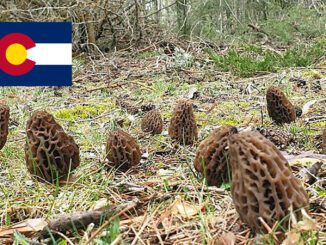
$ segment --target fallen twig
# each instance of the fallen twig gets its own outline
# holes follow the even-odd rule
[[[97,229],[90,238],[87,242],[86,245],[91,243],[104,228],[106,227],[115,219],[129,210],[135,207],[136,207],[136,203],[132,203],[118,213],[112,216]]]
[[[62,215],[55,219],[49,221],[47,226],[43,228],[40,232],[39,237],[44,237],[50,235],[48,234],[54,231],[57,232],[65,232],[74,229],[86,229],[89,224],[93,223],[96,225],[98,225],[104,220],[108,217],[110,217],[108,221],[109,221],[117,217],[122,213],[136,205],[133,203],[125,208],[117,214],[113,215],[116,211],[122,208],[121,206],[119,207],[110,208],[98,210],[94,210],[83,212],[79,212],[70,214],[66,214]],[[91,240],[92,236],[90,239]]]

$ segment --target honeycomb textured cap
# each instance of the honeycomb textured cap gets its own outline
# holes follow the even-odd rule
[[[227,147],[228,145],[228,137],[233,134],[237,133],[237,129],[232,126],[223,126],[216,129],[204,140],[200,144],[197,150],[194,165],[197,171],[202,173],[206,178],[208,185],[213,186],[220,186],[224,182],[229,182],[231,174],[231,169],[229,166],[229,156]]]
[[[152,110],[148,112],[144,115],[144,116],[141,123],[141,127],[142,131],[146,132],[150,132],[153,134],[159,134],[162,132],[163,128],[163,121],[160,112],[157,110]]]
[[[323,131],[322,140],[322,153],[325,154],[326,154],[326,126]]]
[[[109,165],[117,168],[122,171],[126,171],[132,167],[139,164],[141,157],[141,152],[139,147],[137,143],[133,137],[127,133],[120,129],[117,129],[110,132],[107,142],[106,152],[107,154],[107,158],[109,161]]]
[[[69,176],[71,171],[78,167],[80,163],[79,148],[72,137],[67,135],[61,126],[57,123],[52,115],[45,111],[36,111],[28,121],[26,126],[27,138],[25,149],[25,158],[28,170],[37,179],[44,182],[56,183],[57,180],[65,180]]]
[[[296,120],[296,109],[287,98],[283,92],[278,88],[273,86],[268,89],[266,94],[267,106],[268,113],[271,118],[276,124],[280,124],[289,123]]]
[[[290,206],[295,210],[308,206],[308,197],[306,192],[297,178],[293,175],[289,164],[277,148],[272,143],[257,132],[244,132],[230,136],[229,141],[229,147],[230,161],[232,172],[232,183],[231,192],[234,204],[243,222],[247,223],[255,232],[267,232],[261,223],[258,218],[261,217],[271,228],[276,221],[280,221],[285,218],[281,225],[286,226]]]
[[[188,145],[192,145],[196,141],[198,137],[198,132],[194,114],[191,101],[185,99],[181,99],[177,101],[177,102],[174,108],[170,124],[168,131],[169,135],[172,139],[176,140],[182,144]]]
[[[3,148],[7,140],[8,133],[8,129],[9,121],[10,111],[9,107],[5,104],[4,103],[0,103],[0,150]]]

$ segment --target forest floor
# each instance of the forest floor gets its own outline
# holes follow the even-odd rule
[[[227,72],[219,72],[212,62],[195,50],[183,52],[178,59],[155,50],[145,52],[106,54],[96,60],[85,56],[74,56],[74,83],[72,87],[56,88],[0,88],[0,96],[7,101],[11,111],[9,140],[0,153],[0,231],[6,231],[16,223],[30,219],[41,218],[45,220],[56,219],[59,215],[92,210],[108,206],[117,210],[127,207],[128,211],[122,213],[119,218],[107,223],[93,242],[99,244],[217,244],[218,239],[226,244],[245,244],[249,242],[272,245],[273,234],[255,237],[246,224],[241,221],[234,207],[230,193],[230,183],[225,183],[219,188],[206,186],[196,173],[193,164],[197,146],[214,127],[227,124],[236,126],[240,129],[258,128],[275,136],[275,142],[289,160],[295,175],[303,182],[310,197],[310,214],[316,225],[305,239],[309,242],[316,241],[318,237],[320,243],[326,243],[326,192],[322,180],[308,185],[304,171],[318,158],[325,162],[326,156],[320,154],[321,133],[326,124],[326,63],[323,59],[311,68],[290,68],[274,73],[259,74],[249,78],[238,78]],[[26,122],[34,110],[46,110],[55,116],[56,121],[62,125],[66,132],[73,136],[80,148],[81,164],[74,172],[70,182],[60,187],[40,183],[32,179],[26,168],[24,157],[25,133]],[[108,132],[119,125],[137,139],[143,153],[140,165],[123,174],[105,170],[105,148]],[[192,100],[199,130],[199,140],[194,146],[182,146],[172,142],[167,133],[173,107],[177,99],[183,96]],[[294,104],[304,108],[302,117],[290,124],[276,127],[267,115],[265,93],[270,84],[279,86]],[[161,111],[164,122],[163,134],[153,136],[142,132],[140,126],[142,116],[152,104]],[[98,228],[89,226],[87,230],[57,233],[43,242],[62,244],[86,244]],[[18,229],[21,234],[1,236],[0,244],[14,241],[32,241],[38,233]],[[134,114],[116,104],[116,99],[129,102],[139,110]],[[319,172],[319,179],[325,178],[326,170],[324,166]],[[191,65],[184,65],[182,60],[191,58]],[[291,240],[299,243],[298,238],[292,234]],[[309,156],[310,160],[301,160]]]

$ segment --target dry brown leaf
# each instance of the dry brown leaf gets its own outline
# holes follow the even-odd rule
[[[326,160],[320,160],[320,159],[305,157],[307,158],[295,159],[292,161],[290,163],[291,166],[295,165],[298,166],[311,166],[316,163],[318,162],[322,162],[326,163]]]
[[[198,214],[198,213],[202,208],[204,206],[199,206],[193,205],[193,204],[186,201],[182,200],[180,196],[177,196],[175,201],[173,203],[170,208],[171,212],[171,214],[183,216],[181,217],[186,218],[190,218]]]
[[[189,90],[188,94],[187,95],[188,100],[189,99],[193,99],[195,97],[195,93],[199,93],[198,92],[196,87],[191,87]]]
[[[236,236],[231,232],[226,232],[228,233],[223,233],[219,238],[214,244],[217,245],[235,245],[236,240]]]
[[[285,158],[290,164],[290,165],[294,165],[294,161],[302,159],[306,159],[307,158],[314,161],[313,159],[326,161],[326,154],[317,154],[312,151],[307,151],[300,153],[302,154],[296,155],[288,154],[287,152],[283,151],[281,151],[282,154]],[[302,160],[305,161],[307,160]]]
[[[16,232],[25,233],[31,232],[35,232],[43,230],[45,226],[49,225],[48,224],[45,220],[41,218],[36,218],[38,219],[28,219],[24,221],[17,223],[11,226],[5,227],[0,229],[0,237],[7,236],[5,235],[10,235]]]
[[[120,223],[120,225],[125,225],[136,224],[140,224],[144,222],[146,217],[145,215],[141,215],[141,216],[136,217],[125,220],[122,220]]]
[[[256,117],[252,115],[248,116],[245,116],[243,120],[243,124],[246,125],[252,124],[259,123],[261,119],[258,117]]]
[[[310,217],[304,209],[301,209],[302,216],[302,220],[298,222],[297,221],[295,216],[293,212],[291,212],[291,219],[293,223],[292,225],[292,229],[288,232],[286,233],[286,237],[284,241],[283,240],[282,245],[303,245],[305,244],[303,239],[301,239],[301,234],[308,231],[316,231],[317,229],[317,224],[315,220]]]
[[[296,223],[292,225],[294,229],[296,229],[301,232],[308,231],[312,231],[317,230],[317,224],[315,220],[310,217],[304,209],[301,209],[302,216],[302,220],[297,223]]]
[[[209,217],[207,220],[210,227],[215,227],[220,224],[224,224],[224,226],[227,222],[226,218],[221,216],[212,216],[214,217]]]
[[[303,244],[302,240],[300,243],[300,234],[299,234],[295,232],[289,232],[287,235],[286,239],[282,242],[282,245],[303,245]]]
[[[95,210],[106,207],[108,205],[108,201],[107,198],[102,198],[95,202],[94,206],[93,204],[93,209]]]
[[[305,104],[304,105],[302,108],[302,116],[306,114],[310,111],[310,109],[317,101],[318,100],[313,100],[311,101],[310,101]]]

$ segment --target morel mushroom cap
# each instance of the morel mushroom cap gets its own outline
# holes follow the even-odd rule
[[[160,112],[157,110],[152,110],[148,112],[144,115],[144,116],[141,123],[141,127],[142,131],[146,132],[150,132],[153,134],[159,134],[162,132],[163,128],[163,121]]]
[[[229,166],[229,156],[227,147],[228,145],[228,136],[237,132],[236,128],[232,126],[223,126],[216,129],[204,140],[200,144],[197,151],[194,164],[197,171],[203,173],[207,180],[207,184],[211,186],[214,185],[219,187],[223,182],[229,182],[231,175],[231,169]]]
[[[197,140],[198,136],[198,132],[194,114],[193,112],[192,105],[191,101],[185,99],[181,99],[177,101],[177,102],[172,114],[170,125],[168,131],[169,135],[172,139],[176,140],[181,143],[187,145],[191,145]]]
[[[10,110],[8,106],[2,103],[0,103],[0,150],[3,148],[7,140],[8,132],[9,118]]]
[[[141,152],[139,147],[137,143],[133,137],[127,133],[120,129],[115,130],[110,132],[107,142],[106,152],[108,161],[110,165],[115,167],[122,171],[126,171],[133,166],[139,164],[141,157]]]
[[[322,140],[322,153],[325,154],[326,154],[326,126],[323,131]]]
[[[290,167],[287,161],[273,143],[272,143],[257,132],[244,132],[239,134],[235,134],[229,137],[229,147],[230,161],[232,173],[232,182],[231,193],[236,209],[242,220],[246,223],[254,230],[258,232],[266,232],[265,228],[258,218],[261,217],[271,228],[277,220],[286,222],[289,212],[291,205],[294,211],[308,205],[308,197],[306,192],[297,178],[293,175]]]
[[[37,179],[41,181],[46,181],[52,183],[56,183],[57,180],[64,180],[69,176],[71,171],[78,167],[80,163],[79,148],[72,137],[67,135],[59,124],[55,120],[53,116],[45,111],[36,111],[28,121],[26,127],[27,135],[27,139],[25,147],[25,158],[28,170]]]
[[[296,109],[281,90],[279,88],[275,87],[270,87],[267,91],[266,96],[268,113],[271,118],[276,124],[280,124],[289,123],[296,120]]]

